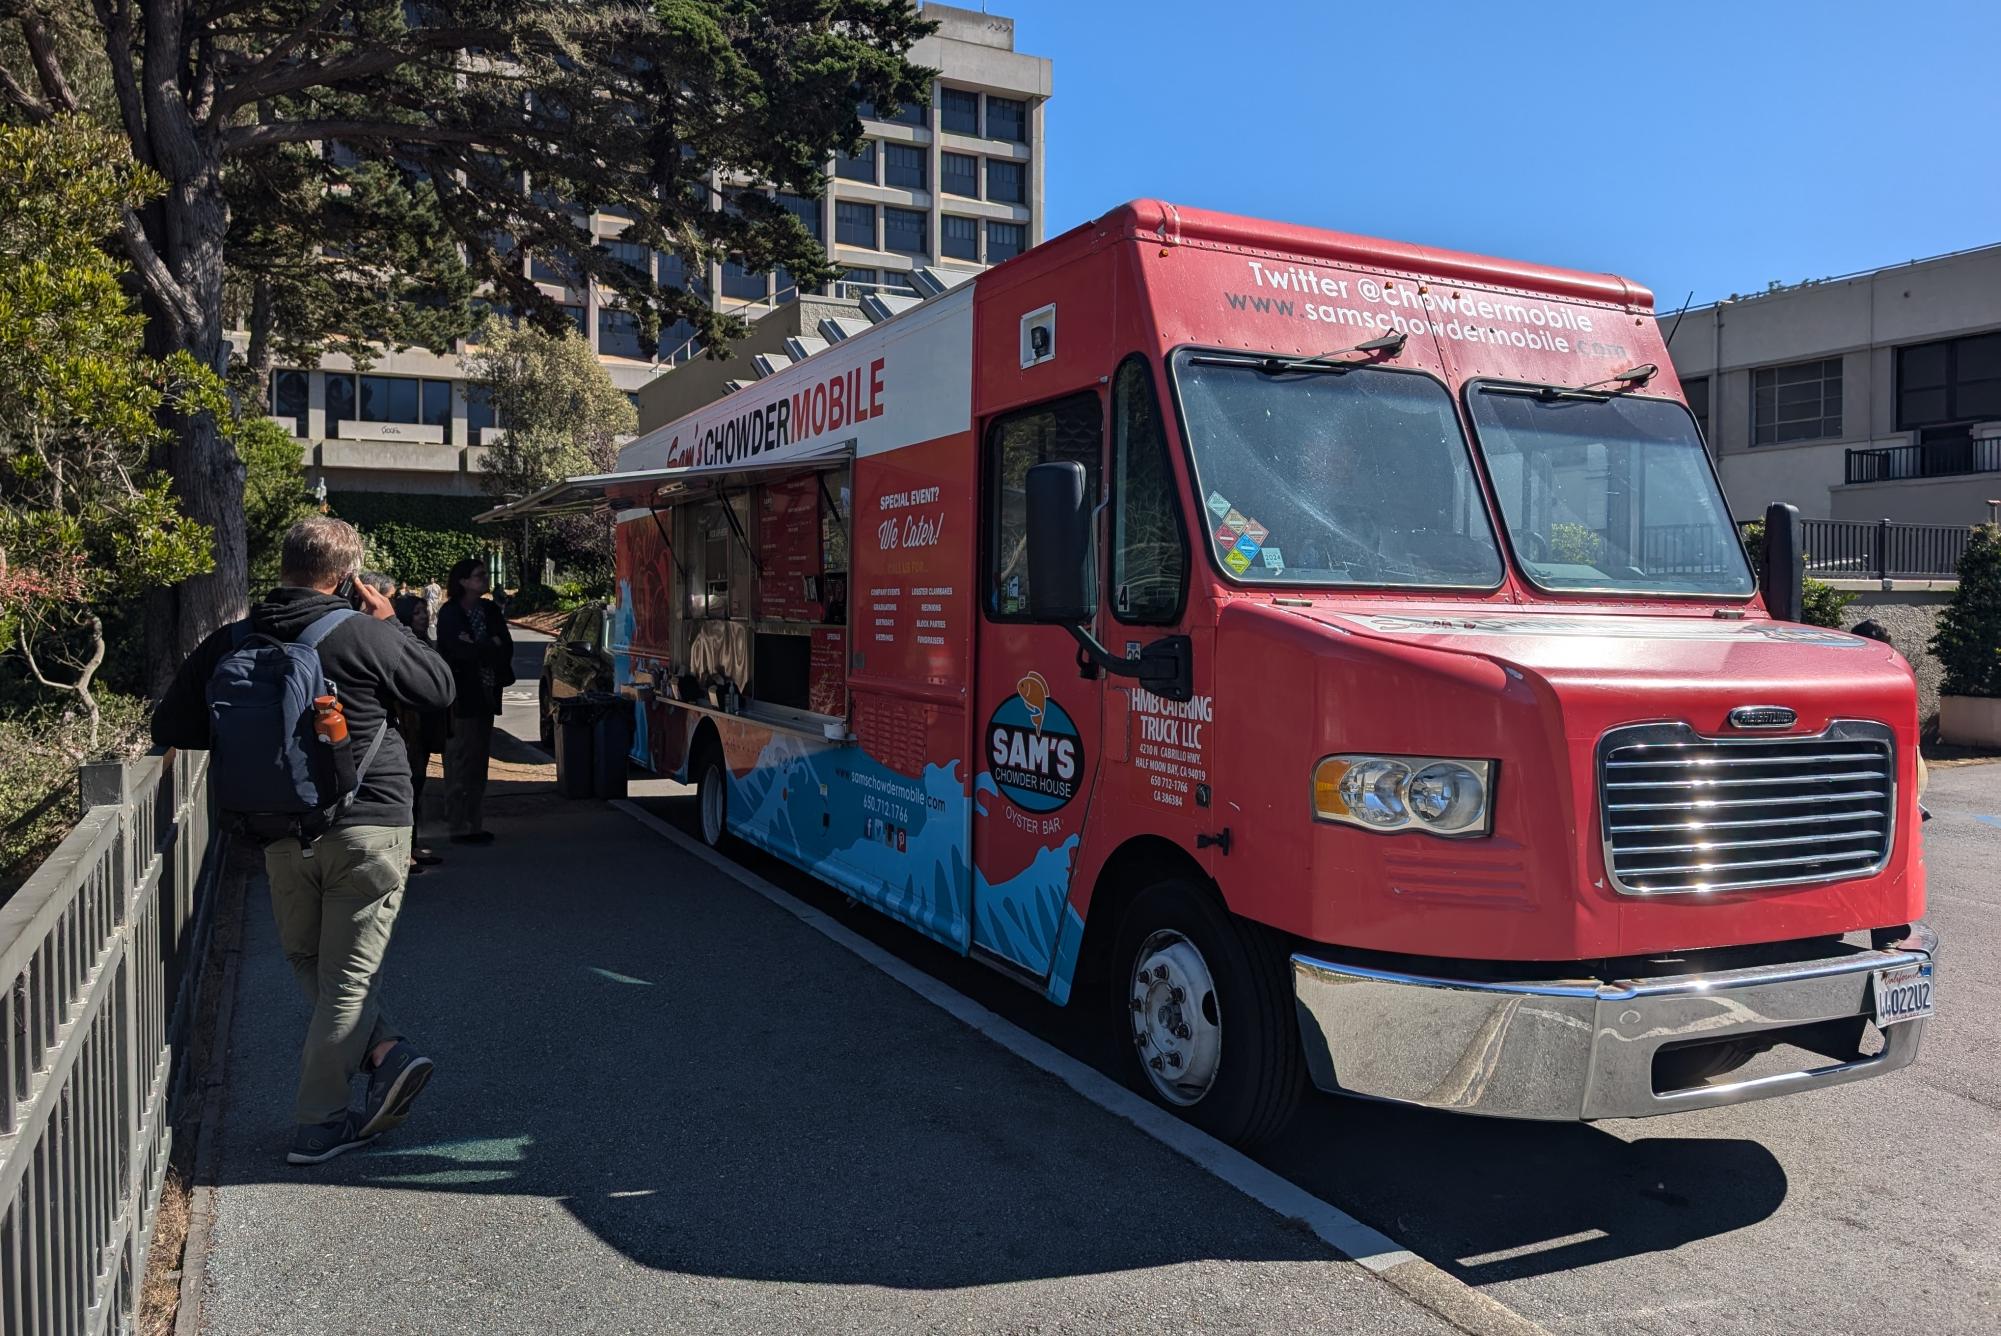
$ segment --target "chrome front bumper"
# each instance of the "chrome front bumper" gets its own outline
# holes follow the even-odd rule
[[[1880,1052],[1800,1070],[1663,1091],[1656,1088],[1655,1059],[1660,1049],[1718,1040],[1757,1039],[1761,1033],[1872,1014],[1872,971],[1934,958],[1937,937],[1920,923],[1903,942],[1882,950],[1857,949],[1820,959],[1613,981],[1485,982],[1384,971],[1296,953],[1292,958],[1297,1009],[1310,1075],[1322,1090],[1490,1116],[1561,1121],[1640,1117],[1730,1104],[1854,1081],[1895,1071],[1915,1059],[1925,1021],[1907,1021],[1887,1028]]]

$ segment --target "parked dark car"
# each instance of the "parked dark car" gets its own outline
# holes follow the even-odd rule
[[[545,746],[553,746],[556,701],[590,691],[610,691],[613,687],[613,670],[609,647],[610,621],[605,603],[593,602],[580,607],[564,621],[545,659],[540,679],[539,696],[540,738]]]

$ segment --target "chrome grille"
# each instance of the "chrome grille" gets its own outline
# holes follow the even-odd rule
[[[1639,725],[1606,733],[1599,746],[1599,789],[1606,862],[1616,890],[1635,895],[1702,892],[1788,885],[1872,875],[1887,863],[1894,833],[1895,763],[1892,733],[1880,724],[1841,721],[1814,737],[1704,737],[1682,724]]]

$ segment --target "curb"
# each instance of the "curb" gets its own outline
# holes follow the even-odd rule
[[[222,949],[224,961],[215,1016],[211,1068],[205,1073],[194,1160],[189,1188],[189,1222],[180,1264],[181,1276],[172,1336],[198,1336],[201,1326],[202,1297],[215,1214],[224,1095],[229,1069],[233,1015],[237,996],[243,932],[251,873],[246,872],[237,885],[238,904],[230,941],[212,943],[211,949]]]
[[[1467,1283],[1419,1257],[1389,1237],[1146,1100],[1095,1069],[1067,1055],[691,837],[627,798],[608,804],[691,855],[733,879],[996,1044],[1067,1085],[1095,1105],[1135,1125],[1142,1132],[1282,1218],[1297,1221],[1336,1252],[1467,1336],[1550,1336],[1545,1329]]]

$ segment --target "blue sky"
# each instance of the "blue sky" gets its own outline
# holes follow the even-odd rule
[[[1394,0],[1155,0],[992,0],[991,11],[1017,19],[1017,49],[1053,58],[1055,93],[1047,111],[1049,235],[1138,196],[1573,267],[1619,272],[1654,289],[1661,308],[1763,289],[1768,281],[1825,277],[2001,240],[2001,3],[1738,0],[1734,3],[1399,3]]]

